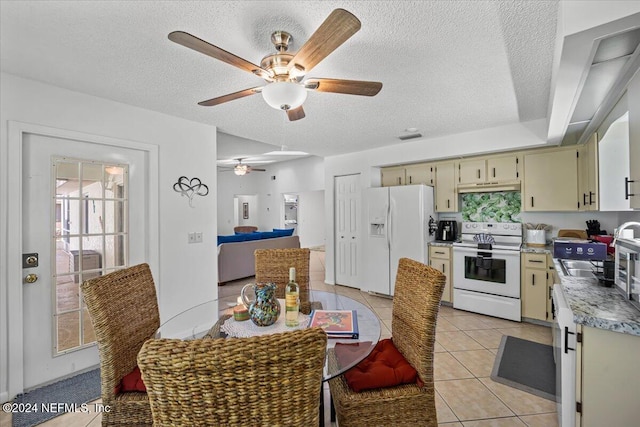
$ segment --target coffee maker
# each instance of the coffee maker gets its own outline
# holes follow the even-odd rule
[[[457,240],[458,234],[457,222],[454,220],[438,220],[438,226],[436,234],[436,240],[441,241],[453,241]]]

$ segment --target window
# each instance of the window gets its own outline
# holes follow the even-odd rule
[[[52,163],[56,186],[53,210],[54,231],[52,241],[55,264],[52,269],[54,288],[54,354],[64,353],[88,346],[95,342],[95,336],[88,313],[82,299],[80,284],[84,281],[128,266],[128,165],[64,158],[54,158]]]

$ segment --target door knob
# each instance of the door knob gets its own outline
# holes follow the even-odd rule
[[[38,278],[37,274],[31,273],[27,275],[26,275],[24,280],[25,280],[26,283],[35,283],[38,279]]]

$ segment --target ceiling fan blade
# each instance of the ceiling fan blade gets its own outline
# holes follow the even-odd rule
[[[179,44],[234,66],[264,78],[270,78],[269,72],[256,65],[227,51],[190,34],[182,31],[173,31],[167,37],[172,41]]]
[[[290,121],[295,121],[301,119],[305,117],[305,113],[302,106],[299,106],[298,108],[292,109],[286,111],[288,117]]]
[[[262,87],[254,87],[218,97],[214,98],[204,101],[197,103],[202,106],[213,106],[221,104],[230,101],[248,96],[261,92]]]
[[[380,92],[383,83],[379,82],[351,80],[316,78],[311,78],[304,82],[305,88],[321,92],[328,92],[346,94],[368,96],[374,96]]]
[[[254,172],[253,171],[265,172],[266,170],[267,169],[259,168],[255,168],[251,167],[250,170],[250,171]]]
[[[300,49],[295,55],[288,65],[290,71],[297,65],[302,67],[307,73],[316,65],[357,32],[361,26],[361,22],[351,13],[343,9],[335,9]]]

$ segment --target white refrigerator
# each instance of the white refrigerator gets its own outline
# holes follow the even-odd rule
[[[428,264],[428,243],[435,239],[435,228],[434,195],[433,187],[422,185],[401,186],[370,188],[366,190],[365,198],[367,217],[367,236],[364,252],[364,279],[362,290],[393,296],[399,259],[405,257]]]

